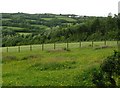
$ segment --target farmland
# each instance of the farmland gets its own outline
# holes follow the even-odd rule
[[[104,46],[104,42],[98,42],[94,43],[98,46],[94,47],[88,46],[92,43],[90,42],[86,42],[88,43],[82,42],[83,45],[80,49],[79,44],[80,43],[70,43],[69,46],[70,47],[68,51],[63,48],[67,45],[64,43],[58,43],[59,48],[53,49],[53,44],[48,44],[48,48],[46,44],[46,49],[43,51],[41,51],[39,45],[35,45],[32,47],[34,47],[32,51],[29,50],[29,46],[21,46],[21,47],[23,51],[19,52],[17,52],[17,48],[15,51],[15,47],[9,47],[9,52],[6,52],[6,47],[3,48],[3,62],[2,60],[3,66],[3,76],[2,74],[3,80],[3,86],[29,86],[49,86],[47,85],[54,86],[94,86],[94,85],[91,80],[92,80],[92,72],[95,68],[99,68],[100,65],[105,58],[113,53],[113,50],[117,50],[116,41],[107,42],[108,46],[112,46],[102,49],[96,49],[96,47],[103,46]],[[61,48],[60,46],[61,44]]]
[[[44,44],[43,47],[45,50],[62,49],[67,48],[71,49],[74,48],[83,48],[81,47],[85,48],[84,47],[88,48],[91,47],[96,48],[102,46],[114,46],[114,47],[118,45],[118,41],[95,41],[97,42],[87,41],[89,42],[86,41],[82,42],[72,42],[68,43],[68,45],[67,47],[67,43],[54,43]],[[38,50],[39,51],[40,50],[41,52],[42,48],[42,44],[37,44],[35,45],[29,45],[19,46],[5,47],[2,48],[2,52],[19,52],[22,51],[20,52],[25,51],[33,51]]]
[[[12,46],[26,45],[37,44],[47,43],[62,42],[60,43],[67,42],[89,41],[103,41],[107,40],[109,41],[116,40],[117,42],[118,38],[118,27],[117,20],[118,22],[117,16],[113,17],[113,18],[109,16],[107,17],[86,16],[80,16],[73,14],[49,14],[51,13],[37,14],[19,13],[2,13],[2,41],[3,39],[2,44],[3,47]]]
[[[5,86],[89,86],[99,86],[100,83],[102,83],[106,86],[110,85],[114,85],[118,86],[120,80],[119,80],[117,75],[110,75],[103,74],[100,68],[106,58],[112,58],[112,64],[118,55],[117,52],[119,44],[119,33],[120,26],[119,15],[105,17],[87,16],[80,16],[72,14],[52,14],[48,13],[40,14],[35,14],[23,13],[17,12],[19,13],[2,13],[3,15],[2,22],[2,26],[0,26],[2,29],[2,47],[0,47],[0,53],[2,53],[2,85]],[[107,66],[112,66],[111,62],[109,63],[104,63],[104,68],[110,68]],[[105,78],[110,78],[114,78],[114,83],[110,82],[110,80]],[[93,74],[94,71],[98,72],[98,76]],[[117,68],[116,73],[118,69],[119,65],[117,62]],[[116,60],[114,64],[116,66]],[[110,72],[114,71],[110,69]],[[94,78],[94,83],[93,81]],[[104,79],[104,84],[103,82]]]

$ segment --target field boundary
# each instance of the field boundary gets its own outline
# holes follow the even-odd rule
[[[67,49],[66,50],[74,48],[83,48],[87,47],[98,48],[103,48],[109,46],[119,46],[120,44],[120,42],[118,41],[82,41],[78,42],[73,42],[59,43],[54,42],[56,43],[48,43],[46,44],[42,43],[44,44],[29,45],[18,46],[6,47],[2,47],[2,51],[5,52],[18,52],[27,51],[31,51],[38,50],[38,49],[42,51],[47,50],[63,49]]]

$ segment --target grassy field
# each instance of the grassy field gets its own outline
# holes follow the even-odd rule
[[[3,20],[2,18],[2,21],[7,20],[12,20],[8,18],[4,18]]]
[[[25,28],[16,27],[4,26],[1,27],[7,27],[8,29],[17,30],[23,30]]]
[[[57,19],[67,20],[65,21],[75,22],[76,20],[72,18],[64,17],[59,18]]]
[[[56,18],[64,20],[69,21],[71,22],[72,21],[77,21],[75,19],[67,17],[60,17],[60,16]],[[45,20],[48,21],[49,21],[55,18],[40,18]]]
[[[112,41],[111,43],[110,41],[106,43],[112,47],[102,48],[96,48],[104,45],[104,42],[96,42],[94,47],[92,47],[90,46],[91,42],[86,42],[82,43],[82,48],[79,48],[79,43],[70,43],[69,46],[70,47],[68,51],[63,48],[67,45],[65,43],[61,43],[57,44],[55,51],[53,48],[53,44],[46,44],[46,49],[43,51],[41,51],[41,49],[40,45],[36,45],[32,46],[34,47],[32,51],[29,50],[28,46],[24,46],[20,47],[24,50],[20,52],[16,52],[15,47],[10,47],[10,51],[8,52],[6,52],[6,48],[7,47],[3,48],[3,53],[2,55],[3,59],[2,64],[3,62],[3,76],[2,74],[3,80],[3,85],[6,86],[12,85],[13,86],[18,86],[22,85],[27,86],[49,86],[47,85],[54,86],[94,86],[92,83],[92,72],[94,68],[98,68],[102,62],[105,58],[113,53],[114,52],[112,51],[117,49],[116,45],[116,41]]]
[[[31,26],[42,28],[47,29],[48,27],[44,25],[33,25]]]
[[[29,35],[33,33],[28,33],[18,32],[18,34],[23,35]]]

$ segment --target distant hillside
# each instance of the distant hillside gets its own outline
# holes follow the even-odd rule
[[[17,32],[32,32],[34,28],[35,29],[37,30],[41,30],[45,29],[43,30],[49,29],[49,27],[63,26],[74,23],[77,21],[76,16],[77,15],[63,15],[59,14],[61,15],[51,14],[34,14],[18,13],[2,13],[2,24],[3,28],[6,27],[4,28],[8,27],[6,28],[14,30]]]
[[[2,22],[3,42],[3,46],[8,46],[19,45],[37,43],[42,43],[57,42],[76,41],[96,40],[105,40],[103,39],[111,40],[115,40],[117,37],[117,25],[118,27],[117,20],[117,16],[113,18],[111,17],[95,17],[83,16],[79,16],[72,14],[47,14],[49,13],[41,14],[36,14],[18,13],[2,13]],[[18,37],[19,35],[19,39]],[[26,42],[27,41],[29,42]]]

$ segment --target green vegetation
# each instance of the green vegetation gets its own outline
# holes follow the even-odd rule
[[[32,33],[25,33],[17,32],[21,35],[30,35]]]
[[[92,80],[95,85],[99,88],[101,87],[106,88],[111,88],[109,87],[114,88],[116,88],[120,86],[120,52],[114,51],[114,54],[110,56],[107,57],[107,59],[105,59],[103,63],[101,65],[98,71],[94,71],[93,76],[93,80]]]
[[[100,87],[99,84],[100,83],[104,85],[115,85],[115,86],[119,84],[118,67],[120,63],[113,63],[119,60],[115,58],[120,56],[116,53],[112,56],[113,51],[118,49],[119,45],[120,36],[120,14],[113,17],[109,16],[105,17],[78,16],[73,14],[38,14],[16,13],[2,13],[2,26],[2,46],[0,49],[2,54],[2,58],[3,58],[1,62],[3,67],[2,75],[3,81],[3,86],[95,86]],[[108,57],[108,60],[104,59]],[[107,70],[108,67],[111,70]],[[116,69],[111,69],[114,68]]]
[[[12,19],[3,18],[5,19],[1,19],[4,20],[10,20]]]
[[[74,42],[68,43],[68,47],[67,48],[67,43],[55,43],[55,46],[54,43],[46,44],[45,43],[43,47],[44,49],[45,50],[50,50],[59,49],[57,50],[65,49],[63,50],[78,48],[82,48],[80,49],[85,48],[93,48],[97,50],[98,49],[106,48],[113,47],[117,47],[118,44],[117,41],[106,41],[106,45],[105,46],[105,41],[96,41],[98,42],[93,42],[93,44],[92,46],[92,42],[81,42],[81,45],[80,42]],[[19,46],[5,47],[2,48],[2,52],[17,52],[32,51],[41,51],[42,49],[42,44],[37,44],[39,45],[35,44],[37,45],[29,45]]]
[[[38,27],[42,29],[47,29],[48,27],[44,25],[31,25],[37,27]]]
[[[18,30],[23,30],[25,28],[16,27],[4,26],[1,27],[4,29],[10,29],[15,31]]]
[[[114,17],[109,16],[107,17],[99,17],[83,16],[79,16],[72,14],[65,14],[67,15],[61,14],[35,14],[17,13],[2,13],[3,18],[2,23],[3,29],[2,31],[3,35],[2,39],[3,41],[2,45],[3,47],[8,46],[24,45],[48,43],[59,42],[65,42],[69,41],[69,42],[88,41],[92,41],[111,40],[118,40],[118,36],[119,32],[118,27],[119,29],[119,23],[120,19],[119,15],[115,15]],[[26,33],[31,33],[28,35],[26,35]],[[12,19],[10,20],[4,20],[6,19]],[[18,33],[23,33],[22,35]],[[18,37],[19,35],[19,39]]]
[[[70,51],[68,51],[65,49],[58,49],[54,50],[50,49],[42,51],[35,49],[34,51],[10,52],[3,52],[3,62],[2,60],[3,66],[3,76],[2,74],[3,80],[3,86],[11,86],[9,85],[16,86],[49,86],[47,85],[54,86],[95,86],[92,82],[92,75],[93,69],[98,68],[104,59],[105,58],[113,53],[113,50],[116,50],[116,48],[109,47],[104,49],[98,49],[87,47],[89,48],[76,48],[78,49],[72,48],[68,50]]]
[[[41,18],[44,20],[49,21],[53,19],[54,18]]]
[[[69,17],[59,16],[55,16],[59,19],[65,20],[69,22],[73,22],[77,20],[74,19]],[[53,19],[54,18],[41,18],[47,21],[49,21]]]
[[[77,20],[74,19],[69,17],[62,17],[58,19],[60,19],[65,20],[69,22],[73,22]]]

